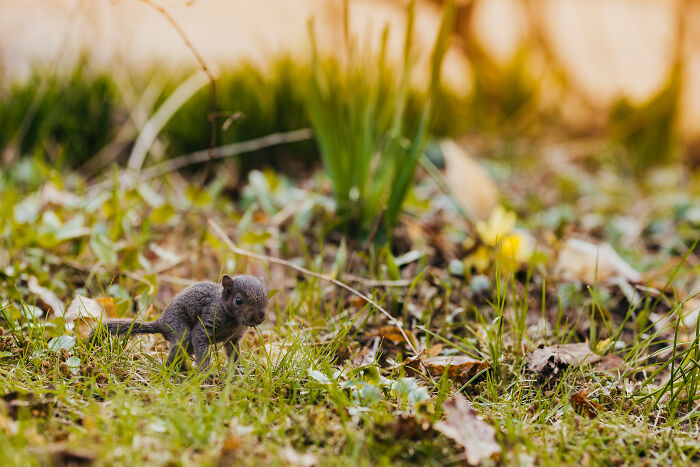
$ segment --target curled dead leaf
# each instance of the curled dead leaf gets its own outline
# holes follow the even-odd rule
[[[439,421],[434,424],[435,429],[454,440],[464,448],[467,460],[470,465],[476,465],[487,459],[497,456],[501,452],[501,448],[495,439],[495,429],[481,420],[472,405],[462,394],[458,393],[455,398],[445,403],[443,408],[447,416],[446,421]]]
[[[527,355],[528,369],[545,374],[557,374],[560,370],[569,366],[577,366],[585,363],[590,364],[600,361],[601,358],[590,350],[588,343],[578,343],[574,344],[568,344],[548,346],[535,350]]]

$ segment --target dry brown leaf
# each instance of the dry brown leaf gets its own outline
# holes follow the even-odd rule
[[[446,140],[441,143],[441,147],[445,160],[445,179],[459,204],[481,219],[486,219],[498,203],[499,199],[499,191],[488,173],[471,155],[451,140]]]
[[[439,355],[442,351],[444,346],[442,346],[444,345],[439,343],[435,345],[426,350],[429,357],[435,357]]]
[[[42,286],[40,286],[36,277],[30,276],[28,283],[28,288],[31,293],[36,296],[38,300],[44,309],[52,313],[52,318],[55,318],[63,316],[65,309],[63,302],[50,290]]]
[[[465,450],[467,461],[470,465],[476,465],[487,459],[497,456],[501,452],[501,448],[495,439],[495,429],[478,418],[477,413],[471,404],[462,394],[458,393],[455,398],[445,403],[443,408],[447,416],[446,420],[436,422],[434,428],[459,443]]]
[[[367,334],[368,337],[372,337],[376,336],[390,341],[394,343],[401,343],[406,342],[402,334],[400,329],[396,326],[391,325],[387,325],[379,328],[368,333]],[[411,341],[414,341],[412,334],[407,330],[403,330]]]
[[[466,356],[462,355],[446,356],[440,356],[424,358],[425,354],[429,354],[429,351],[423,351],[420,355],[405,359],[404,364],[405,368],[411,373],[421,373],[423,368],[427,369],[431,377],[438,378],[446,371],[449,378],[461,384],[465,384],[482,370],[490,367],[489,363]]]
[[[612,247],[606,243],[598,245],[579,239],[572,238],[567,240],[560,251],[555,269],[563,280],[576,280],[591,284],[603,282],[614,277],[621,277],[632,282],[637,282],[641,279],[641,275],[618,255]]]
[[[571,365],[575,366],[585,363],[591,364],[600,361],[601,358],[590,350],[588,343],[577,343],[575,344],[568,344],[548,346],[536,350],[527,355],[528,367],[531,370],[549,374],[550,373],[557,373],[560,369]]]
[[[586,390],[581,390],[571,396],[570,399],[571,404],[577,412],[586,415],[590,418],[595,418],[602,409],[601,405],[595,402],[588,399],[588,394]]]

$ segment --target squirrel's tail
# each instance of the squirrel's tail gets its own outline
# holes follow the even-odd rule
[[[162,333],[161,327],[159,321],[144,322],[135,320],[123,319],[116,319],[105,321],[102,326],[97,328],[88,336],[87,341],[92,344],[94,344],[97,338],[97,336],[101,334],[103,338],[105,337],[104,332],[105,328],[110,335],[117,335],[153,333]]]

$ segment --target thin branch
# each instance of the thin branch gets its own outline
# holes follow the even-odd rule
[[[309,128],[285,132],[275,133],[251,140],[222,146],[215,149],[215,159],[218,159],[255,151],[277,145],[307,140],[313,138],[313,133]],[[122,189],[127,189],[141,182],[149,180],[190,165],[209,161],[209,150],[204,150],[177,157],[149,167],[143,170],[135,176],[127,172],[122,173],[120,180]],[[90,186],[90,190],[100,190],[109,189],[113,183],[112,179],[107,179]]]
[[[259,260],[264,262],[278,264],[295,270],[303,274],[319,279],[330,282],[346,290],[359,297],[386,316],[391,323],[398,328],[410,349],[415,355],[419,354],[400,323],[389,313],[382,307],[369,297],[350,286],[325,274],[320,274],[286,260],[262,254],[249,251],[236,246],[216,221],[211,218],[208,222],[215,235],[228,246],[230,250],[236,254]]]
[[[168,160],[143,170],[138,178],[141,181],[151,179],[187,166],[195,164],[258,150],[272,146],[311,139],[314,135],[310,129],[302,129],[285,132],[275,133],[259,138],[247,141],[222,146],[215,149],[214,157],[212,159],[210,150],[199,151]]]
[[[209,160],[205,172],[204,180],[209,171],[211,161],[215,158],[217,137],[216,132],[216,121],[215,117],[217,96],[216,98],[216,82],[213,74],[200,54],[189,39],[185,32],[182,28],[168,12],[161,6],[149,0],[139,0],[150,6],[159,12],[170,23],[180,36],[185,44],[193,54],[198,62],[201,68],[208,77],[210,84],[210,113],[208,117],[210,121],[210,137]]]

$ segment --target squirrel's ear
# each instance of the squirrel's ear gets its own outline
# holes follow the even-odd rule
[[[231,288],[233,286],[234,280],[231,276],[227,275],[224,275],[221,282],[224,288],[227,289]]]

